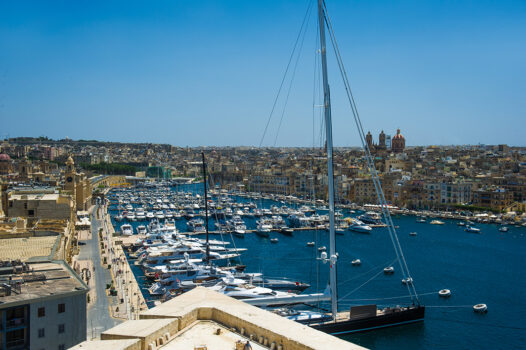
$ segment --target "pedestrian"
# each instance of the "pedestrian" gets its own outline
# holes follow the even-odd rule
[[[249,341],[247,339],[247,341],[244,347],[244,350],[252,350],[252,347]]]

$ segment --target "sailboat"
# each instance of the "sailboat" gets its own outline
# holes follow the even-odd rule
[[[364,141],[365,136],[343,65],[334,37],[331,24],[327,14],[325,5],[323,0],[318,0],[318,19],[324,98],[323,108],[326,128],[326,146],[328,177],[329,207],[329,221],[330,243],[329,254],[322,252],[320,258],[324,263],[328,263],[330,271],[331,316],[328,320],[309,324],[313,328],[334,335],[349,333],[405,324],[424,320],[425,306],[421,306],[413,283],[406,283],[412,301],[412,305],[380,309],[375,304],[352,306],[349,311],[338,312],[337,274],[338,256],[336,251],[335,228],[335,204],[333,162],[333,146],[330,96],[327,69],[325,28],[327,28],[335,49],[337,62],[344,81],[347,94],[369,166],[382,213],[389,232],[404,279],[412,281],[388,208],[368,146]]]

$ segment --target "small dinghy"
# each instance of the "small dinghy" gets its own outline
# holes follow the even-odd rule
[[[390,266],[383,269],[385,275],[386,274],[393,274],[394,272],[394,267]]]
[[[403,279],[401,280],[402,284],[407,285],[409,285],[413,283],[413,281],[412,277],[408,277],[407,279]]]
[[[486,313],[487,311],[487,305],[485,304],[477,304],[473,306],[473,308],[474,312],[479,313]]]
[[[447,298],[451,296],[451,291],[448,289],[443,289],[438,292],[439,297]]]

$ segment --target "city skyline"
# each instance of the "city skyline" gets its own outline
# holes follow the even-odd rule
[[[34,136],[110,141],[167,143],[178,146],[258,146],[291,51],[309,1],[290,1],[271,4],[233,1],[218,2],[208,1],[146,4],[130,2],[76,4],[1,3],[0,10],[0,117],[4,124],[1,137]],[[382,130],[391,137],[399,127],[407,140],[407,145],[500,144],[523,146],[524,114],[526,103],[521,94],[526,77],[524,44],[526,5],[518,1],[469,3],[413,2],[350,3],[334,1],[327,4],[365,129],[376,135]],[[280,133],[276,136],[283,105],[280,99],[262,146],[320,146],[318,121],[313,134],[313,78],[315,23],[312,13],[308,18],[308,28]],[[331,81],[336,146],[359,146],[359,141],[345,101],[335,64],[329,59],[329,77]]]

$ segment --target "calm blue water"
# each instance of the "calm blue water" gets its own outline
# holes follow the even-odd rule
[[[416,223],[415,217],[401,216],[394,218],[395,225],[399,225],[398,234],[421,301],[427,306],[425,323],[373,331],[343,337],[350,341],[372,349],[391,349],[395,348],[414,349],[526,349],[526,228],[511,227],[508,233],[500,233],[496,225],[477,224],[482,234],[467,233],[453,221],[447,221],[444,226]],[[401,284],[400,268],[395,264],[395,275],[387,276],[382,273],[373,278],[377,273],[394,261],[395,255],[386,229],[379,228],[368,234],[349,232],[336,237],[339,255],[338,270],[340,310],[346,309],[353,303],[376,303],[380,305],[406,304],[409,298],[384,299],[407,295],[407,288]],[[254,234],[247,234],[245,238],[234,238],[235,245],[249,249],[241,258],[241,262],[247,265],[247,271],[264,273],[270,277],[287,277],[311,283],[312,287],[307,292],[323,291],[328,279],[328,267],[314,260],[318,249],[306,246],[307,241],[316,241],[318,246],[328,244],[328,233],[323,231],[296,231],[292,238],[273,232],[270,237],[279,237],[279,243],[275,244]],[[490,310],[486,315],[475,314],[472,310],[472,305],[485,302]],[[452,296],[448,300],[437,297],[437,291],[444,288],[452,289]],[[182,219],[176,224],[181,231],[186,231],[186,220]],[[354,268],[349,262],[360,257],[362,265]],[[258,206],[269,207],[272,201],[258,201]],[[245,219],[249,228],[255,227],[255,219]],[[138,278],[142,279],[140,269],[133,268]],[[413,231],[417,232],[418,236],[408,236]],[[213,219],[209,227],[213,230]],[[362,299],[379,299],[374,301]]]

